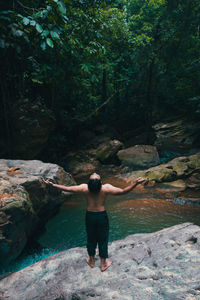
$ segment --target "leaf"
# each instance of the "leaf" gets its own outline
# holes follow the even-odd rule
[[[24,35],[24,32],[20,30],[16,30],[14,33],[15,36],[20,37]]]
[[[47,37],[46,42],[48,45],[49,46],[52,48],[54,47],[53,41],[49,38],[48,39]]]
[[[44,52],[45,49],[46,51],[46,42],[44,41],[43,40],[40,46]]]
[[[33,20],[31,20],[30,23],[31,26],[35,26],[36,24],[37,23]]]
[[[65,16],[63,17],[65,21],[66,20],[68,23],[69,19],[69,18]]]
[[[88,65],[84,64],[81,64],[81,70],[87,73],[91,72],[89,70],[89,69]]]
[[[28,25],[30,21],[28,18],[24,17],[23,20],[22,20],[24,25]]]
[[[36,29],[40,34],[43,30],[41,25],[37,23],[36,25]]]
[[[49,30],[44,30],[42,33],[43,38],[44,37],[47,37],[49,34]]]
[[[53,31],[51,31],[50,34],[53,40],[59,39],[59,36],[57,32]]]
[[[17,14],[17,16],[23,19],[25,17],[21,15],[22,14]]]
[[[33,78],[32,79],[31,78],[32,82],[40,84],[43,84],[43,82],[37,79]]]
[[[61,1],[60,1],[57,3],[59,11],[64,15],[66,14],[66,8],[63,2]]]
[[[48,11],[52,11],[52,7],[49,5],[48,4],[47,9]]]
[[[39,17],[43,17],[43,13],[44,12],[40,11],[36,13],[35,12],[34,16]]]
[[[9,14],[13,12],[12,10],[8,10],[4,11],[1,11],[1,14]]]

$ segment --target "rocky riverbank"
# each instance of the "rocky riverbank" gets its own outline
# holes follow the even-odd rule
[[[165,184],[166,189],[172,189],[176,188],[182,191],[188,189],[199,191],[200,189],[200,152],[196,153],[196,154],[188,156],[179,157],[172,160],[167,163],[163,164],[150,168],[146,170],[134,171],[119,175],[118,177],[128,182],[133,182],[136,178],[140,176],[145,178],[149,180],[150,184],[161,183]]]
[[[45,163],[35,160],[30,161],[16,160],[2,160],[0,162],[0,266],[7,264],[20,255],[27,243],[35,234],[57,211],[68,195],[67,193],[60,192],[46,185],[41,179],[43,177],[52,179],[61,184],[71,185],[75,183],[70,174],[65,172],[64,169],[55,164]]]
[[[136,300],[151,299],[165,300],[186,299],[191,300],[200,298],[199,264],[200,262],[200,227],[189,223],[184,223],[153,233],[131,235],[122,240],[116,241],[109,245],[109,252],[113,262],[112,266],[103,274],[100,270],[98,257],[94,269],[90,269],[85,260],[87,254],[86,247],[76,248],[61,252],[24,269],[8,276],[0,281],[0,299],[5,300],[23,300],[36,299],[50,300],[61,299],[70,300],[75,299],[79,300],[88,299],[104,300],[113,299]]]

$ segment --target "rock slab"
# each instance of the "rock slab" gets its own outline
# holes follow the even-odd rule
[[[26,300],[33,299],[54,300],[58,299],[67,300],[75,300],[93,299],[100,300],[104,299],[133,300],[142,300],[146,299],[157,300],[178,300],[182,299],[191,300],[200,300],[200,277],[199,273],[200,255],[200,227],[189,223],[184,223],[153,233],[131,235],[122,240],[112,242],[109,246],[109,252],[113,262],[112,266],[106,271],[102,273],[99,267],[99,259],[96,260],[96,264],[94,269],[90,269],[85,260],[87,253],[85,247],[71,249],[59,253],[24,269],[8,276],[0,281],[0,300]]]

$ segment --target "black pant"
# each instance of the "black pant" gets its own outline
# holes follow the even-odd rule
[[[108,217],[106,211],[98,212],[93,212],[87,211],[85,220],[86,224],[87,238],[87,249],[89,256],[95,256],[97,244],[98,244],[99,252],[99,256],[102,258],[107,258],[108,256],[108,242],[109,228],[109,224]]]

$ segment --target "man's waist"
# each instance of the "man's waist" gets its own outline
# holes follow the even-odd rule
[[[107,213],[106,210],[101,211],[91,210],[87,210],[86,213],[89,214],[106,214]]]

